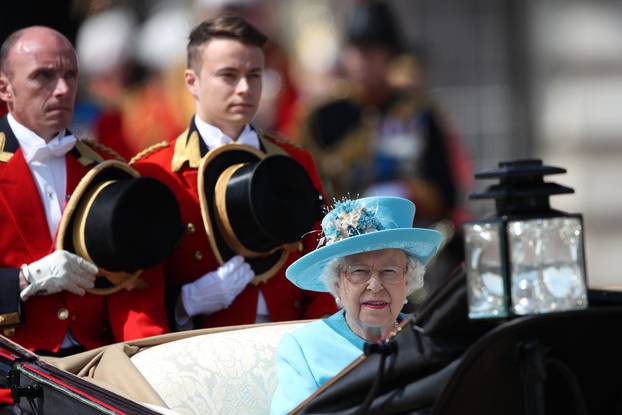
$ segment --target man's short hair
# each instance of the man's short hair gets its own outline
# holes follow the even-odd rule
[[[267,41],[267,37],[257,29],[241,17],[234,14],[224,14],[219,16],[205,21],[201,23],[190,32],[187,48],[187,68],[192,69],[199,73],[202,63],[202,59],[201,55],[203,46],[212,39],[223,38],[236,40],[247,45],[256,46],[262,48]]]
[[[0,71],[10,76],[10,69],[8,63],[8,57],[10,52],[13,47],[17,42],[23,33],[25,29],[20,29],[10,34],[4,41],[0,47]]]

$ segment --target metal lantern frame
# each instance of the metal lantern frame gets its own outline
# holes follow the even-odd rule
[[[575,220],[580,230],[580,237],[575,264],[581,274],[584,301],[579,299],[575,307],[539,311],[535,313],[560,311],[587,307],[587,278],[585,262],[584,224],[582,215],[551,209],[548,198],[552,195],[574,193],[574,189],[554,183],[544,182],[543,176],[548,175],[565,173],[566,169],[543,165],[541,160],[526,159],[520,160],[500,162],[499,168],[475,174],[476,179],[499,179],[499,183],[488,187],[484,192],[471,194],[469,199],[495,199],[496,214],[487,218],[465,222],[464,228],[469,302],[469,317],[474,318],[505,318],[532,314],[532,312],[516,312],[513,297],[513,273],[516,268],[512,256],[510,233],[509,227],[518,222],[528,224],[532,221],[542,220],[546,221],[557,218]],[[472,244],[469,243],[469,235],[473,235],[471,228],[486,225],[492,229],[496,228],[498,240],[499,272],[502,282],[503,307],[496,312],[488,311],[476,312],[472,292],[475,281],[470,255],[474,253]],[[478,276],[480,285],[484,285],[482,274]]]

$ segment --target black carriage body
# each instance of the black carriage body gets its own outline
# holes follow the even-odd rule
[[[8,389],[12,391],[15,407],[20,409],[22,414],[63,415],[72,413],[90,415],[112,414],[117,415],[131,414],[142,415],[157,415],[157,413],[137,403],[80,378],[68,372],[55,367],[43,361],[39,357],[4,337],[0,336],[0,388]]]

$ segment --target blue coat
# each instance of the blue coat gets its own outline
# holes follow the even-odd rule
[[[291,333],[286,333],[282,338],[276,354],[276,369],[279,382],[272,401],[271,415],[285,414],[293,409],[322,385],[362,354],[364,340],[354,334],[345,321],[345,311],[341,310],[327,319],[313,322]]]

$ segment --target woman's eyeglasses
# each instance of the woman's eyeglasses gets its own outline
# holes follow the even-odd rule
[[[377,274],[379,278],[383,283],[390,284],[396,284],[401,282],[404,278],[407,269],[403,267],[395,265],[385,266],[377,270],[363,264],[353,264],[347,266],[343,271],[347,279],[354,284],[360,284],[368,282],[371,278],[373,274]]]

